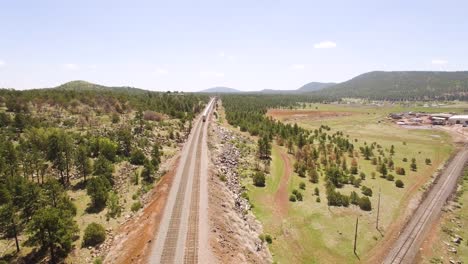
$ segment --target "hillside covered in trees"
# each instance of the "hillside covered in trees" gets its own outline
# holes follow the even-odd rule
[[[113,88],[81,82],[72,82],[56,88],[20,91],[0,89],[0,244],[4,250],[0,259],[12,263],[36,263],[46,261],[56,263],[66,258],[71,251],[99,245],[108,233],[107,226],[120,222],[123,213],[127,214],[138,211],[144,202],[144,194],[152,188],[152,184],[165,173],[160,170],[161,163],[175,153],[190,131],[193,117],[202,110],[208,99],[205,95],[152,92],[130,88]],[[75,252],[75,256],[80,258],[80,254]]]
[[[360,75],[350,80],[334,85],[313,93],[311,95],[333,99],[337,99],[350,97],[357,98],[365,98],[373,100],[468,100],[468,72],[451,72],[399,71],[391,72],[375,71]]]

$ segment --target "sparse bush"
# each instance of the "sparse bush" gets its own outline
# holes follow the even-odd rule
[[[395,172],[397,173],[395,174],[401,175],[405,175],[406,173],[404,168],[400,167],[396,167]]]
[[[321,202],[321,200],[319,196],[316,198],[316,202],[319,203]]]
[[[427,158],[425,160],[426,165],[431,165],[432,161],[431,163],[431,159]]]
[[[293,194],[292,193],[289,197],[289,201],[294,202],[296,202],[296,196]]]
[[[95,246],[105,241],[106,237],[106,233],[104,227],[101,225],[97,223],[93,222],[88,225],[85,230],[83,240],[83,245],[84,247],[89,246]]]
[[[387,175],[387,178],[385,178],[389,181],[393,181],[394,180],[394,176],[391,174]]]
[[[403,162],[407,162],[408,160],[406,157],[402,159]]]
[[[143,115],[143,119],[149,121],[154,121],[158,122],[162,120],[163,120],[163,115],[159,113],[152,111],[145,111]]]
[[[222,182],[226,182],[227,178],[226,180],[226,175],[224,174],[219,174],[219,178]]]
[[[119,217],[122,211],[122,207],[120,204],[118,195],[113,191],[111,191],[110,193],[109,191],[109,196],[106,203],[108,209],[107,216],[108,217],[113,217],[111,218]]]
[[[315,195],[318,196],[319,196],[319,188],[317,187],[315,187],[314,192]]]
[[[141,202],[140,201],[136,201],[138,202],[133,203],[131,207],[131,211],[133,212],[137,212],[142,206]]]

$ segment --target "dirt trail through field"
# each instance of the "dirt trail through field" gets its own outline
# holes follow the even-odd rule
[[[282,177],[281,178],[278,190],[277,190],[274,198],[275,210],[280,216],[284,216],[287,214],[288,210],[288,183],[290,178],[292,174],[292,168],[290,159],[288,156],[288,154],[281,151],[281,157],[284,164],[283,173]]]

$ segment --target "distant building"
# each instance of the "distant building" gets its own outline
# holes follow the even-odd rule
[[[468,125],[468,115],[454,115],[448,119],[448,122],[451,124],[459,124]]]
[[[439,113],[437,114],[432,114],[430,115],[431,119],[438,118],[443,118],[447,120],[449,118],[453,116],[452,114],[444,113]]]

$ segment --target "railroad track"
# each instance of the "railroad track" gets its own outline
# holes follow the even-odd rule
[[[182,213],[184,205],[185,196],[189,179],[189,175],[191,163],[191,158],[184,165],[181,182],[178,189],[176,198],[172,213],[168,231],[166,237],[164,241],[164,246],[161,257],[161,263],[175,263],[176,253],[178,243],[182,217]],[[197,143],[200,136],[194,138],[198,139],[196,140],[192,140],[191,144],[189,148],[189,153],[193,153],[194,145],[201,145]],[[203,124],[199,122],[197,126],[195,135],[201,135],[202,131],[201,128]]]
[[[197,159],[195,167],[195,176],[193,179],[192,191],[190,208],[189,223],[186,241],[187,243],[185,249],[184,259],[184,263],[198,263],[198,249],[199,215],[200,191],[200,161]],[[201,158],[202,143],[197,144],[197,149],[196,156]],[[198,142],[202,142],[203,134],[203,125],[202,131],[199,135]]]
[[[152,247],[149,262],[152,263],[186,263],[190,264],[199,262],[199,243],[200,205],[201,173],[207,173],[202,165],[208,160],[202,157],[202,150],[206,142],[204,135],[207,131],[208,119],[212,109],[214,100],[210,102],[200,118],[196,120],[194,128],[188,139],[185,147],[183,148],[179,164],[164,211],[155,242]]]
[[[385,264],[406,263],[411,263],[413,260],[419,247],[419,243],[423,237],[425,228],[429,226],[430,219],[438,214],[445,202],[456,185],[458,177],[460,174],[467,160],[467,151],[465,147],[451,162],[445,173],[449,173],[442,179],[444,182],[438,182],[433,188],[415,213],[414,216],[401,234],[394,247],[387,256],[384,262]]]

